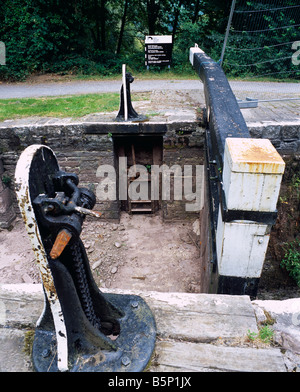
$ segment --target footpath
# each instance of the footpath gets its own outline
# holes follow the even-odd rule
[[[157,325],[157,336],[155,352],[147,372],[300,372],[300,297],[281,301],[252,301],[246,296],[237,296],[179,293],[149,292],[133,293],[141,295],[152,309]],[[0,372],[33,372],[29,353],[30,349],[29,339],[43,308],[42,286],[38,284],[14,284],[0,284]],[[282,148],[289,144],[289,148],[299,151],[300,135],[300,100],[276,102],[260,102],[257,108],[241,110],[250,129],[261,137],[268,137],[274,140],[281,135],[280,143]],[[149,95],[147,100],[132,103],[138,114],[146,114],[151,122],[197,122],[202,112],[198,110],[204,105],[204,95],[200,82],[194,81],[194,89],[184,89],[148,90]],[[57,126],[81,122],[113,122],[117,113],[96,113],[77,120],[70,118],[61,119],[37,118],[4,121],[0,125],[0,130],[13,127],[29,127],[47,124]],[[245,85],[244,89],[238,88],[237,97],[241,99],[248,97],[262,99],[299,98],[299,92],[277,93],[276,88],[272,91],[262,88],[255,91]],[[255,337],[263,325],[267,325],[275,331],[271,343],[264,343]]]
[[[283,127],[287,127],[283,136],[288,141],[295,140],[299,142],[294,144],[295,151],[299,148],[300,104],[300,85],[296,83],[280,83],[230,82],[231,87],[237,98],[243,101],[247,98],[259,99],[258,107],[242,109],[242,113],[249,128],[255,133],[255,137],[264,137],[276,139],[281,132]],[[133,102],[133,106],[137,113],[147,116],[147,122],[154,123],[198,122],[201,117],[201,109],[205,104],[203,85],[200,80],[155,80],[151,81],[134,81],[131,86],[131,92],[141,95],[141,100]],[[10,85],[0,85],[0,90],[3,98],[41,96],[48,95],[77,94],[91,92],[119,92],[121,84],[119,81],[101,82],[91,82],[65,83],[57,83],[27,86],[22,84]],[[110,123],[115,124],[115,119],[118,111],[107,113],[93,113],[80,118],[72,118],[67,116],[63,118],[41,117],[34,117],[11,120],[10,119],[0,122],[0,129],[25,127],[52,126],[69,126],[73,124],[92,123]]]

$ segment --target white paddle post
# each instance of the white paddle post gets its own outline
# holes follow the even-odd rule
[[[122,67],[122,82],[123,86],[124,102],[124,120],[127,121],[128,119],[128,109],[127,98],[126,81],[126,64],[123,64]]]

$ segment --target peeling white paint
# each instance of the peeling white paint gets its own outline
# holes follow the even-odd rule
[[[224,155],[223,184],[227,207],[230,210],[275,212],[285,163],[268,139],[259,139],[227,138]],[[248,221],[222,222],[221,210],[219,210],[216,240],[219,275],[247,278],[256,278],[260,277],[268,246],[270,229],[269,225]]]
[[[263,225],[245,221],[226,222],[222,222],[221,215],[221,211],[219,211],[219,217],[217,235],[217,242],[218,268],[220,275],[229,276],[259,278],[261,273],[269,240],[268,225]]]
[[[225,146],[223,176],[224,190],[228,209],[233,209],[259,211],[275,211],[279,194],[282,177],[285,166],[284,162],[271,143],[268,139],[259,139],[227,138]]]
[[[31,199],[29,193],[29,175],[32,159],[39,149],[44,148],[51,149],[42,145],[31,145],[24,150],[17,163],[15,173],[15,184],[17,197],[20,209],[31,243],[33,250],[35,254],[41,277],[50,306],[53,317],[56,334],[57,346],[58,370],[63,371],[68,370],[68,358],[67,335],[66,328],[60,303],[56,291],[52,274],[48,264],[47,256],[43,246],[41,236],[36,221]],[[41,320],[42,315],[38,322]]]

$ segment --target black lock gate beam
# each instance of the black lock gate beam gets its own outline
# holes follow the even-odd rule
[[[249,138],[250,134],[235,96],[225,75],[220,65],[213,60],[197,46],[191,49],[190,56],[190,60],[192,64],[203,83],[205,98],[208,124],[213,144],[217,148],[215,152],[218,158],[221,168],[223,165],[223,158],[226,138],[231,137]]]
[[[211,248],[213,269],[213,273],[217,273],[218,264],[216,248],[216,239],[219,211],[223,222],[244,221],[250,221],[267,225],[273,225],[277,217],[277,211],[269,212],[246,210],[229,210],[227,206],[223,185],[223,169],[225,144],[227,138],[251,138],[250,134],[236,98],[224,73],[220,65],[213,60],[203,51],[196,45],[190,51],[190,61],[204,85],[204,90],[206,109],[206,114],[204,117],[206,129],[206,156],[207,180],[210,208],[211,230]],[[213,288],[219,293],[228,294],[232,293],[232,287],[238,279],[238,293],[244,294],[242,286],[245,286],[244,281],[235,277],[228,284],[229,278],[225,277],[226,283],[221,287],[220,281],[217,289]],[[254,296],[257,289],[257,279],[249,279],[253,288],[252,292]]]
[[[224,193],[222,179],[223,164],[225,144],[226,138],[251,138],[250,134],[236,98],[224,73],[220,65],[213,60],[196,45],[195,47],[190,49],[190,61],[203,83],[204,89],[206,108],[206,145],[207,165],[210,175],[211,193],[214,200],[214,216],[217,216],[219,204],[221,203],[221,210],[224,223],[236,220],[250,220],[271,225],[275,223],[277,216],[277,212],[248,211],[234,210],[228,210]],[[214,220],[216,225],[216,218]]]

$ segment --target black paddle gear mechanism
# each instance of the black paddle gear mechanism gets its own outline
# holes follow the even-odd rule
[[[126,100],[125,102],[124,91],[124,87],[123,83],[120,92],[120,106],[118,114],[116,118],[116,121],[125,121],[126,117],[125,112],[127,113],[127,120],[130,121],[139,122],[143,122],[148,120],[147,116],[141,115],[138,114],[133,107],[131,97],[130,84],[134,82],[134,78],[131,73],[127,72],[125,74],[125,80],[126,90],[125,92],[126,96]]]
[[[142,371],[147,365],[154,349],[156,334],[155,322],[151,311],[143,299],[137,296],[101,292],[94,281],[85,249],[80,237],[83,223],[86,215],[91,215],[99,218],[102,214],[92,211],[96,201],[95,195],[89,189],[77,187],[79,182],[77,175],[60,170],[54,153],[50,148],[42,145],[32,145],[25,149],[18,161],[15,174],[16,190],[19,205],[35,254],[43,285],[45,300],[43,313],[37,323],[33,345],[32,358],[36,371],[85,371],[106,372],[112,371],[129,372]]]

